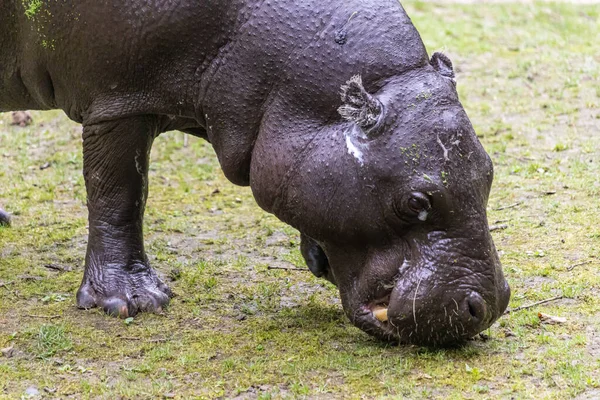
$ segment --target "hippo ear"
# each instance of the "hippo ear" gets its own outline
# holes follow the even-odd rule
[[[442,53],[437,52],[432,55],[430,62],[434,69],[443,76],[448,78],[455,82],[455,76],[452,63],[448,57]]]
[[[368,130],[376,125],[382,112],[383,107],[380,102],[365,90],[360,75],[355,75],[341,87],[341,97],[343,105],[338,108],[339,114],[345,119],[355,123],[364,130]]]

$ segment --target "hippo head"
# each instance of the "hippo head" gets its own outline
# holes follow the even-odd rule
[[[302,234],[302,252],[312,272],[326,278],[338,286],[345,312],[355,325],[370,334],[388,340],[427,345],[445,345],[463,341],[488,328],[506,309],[510,294],[488,226],[486,208],[493,177],[493,167],[458,99],[451,62],[443,54],[435,53],[427,65],[385,80],[369,82],[357,76],[351,77],[342,87],[337,120],[319,138],[305,147],[306,154],[293,170],[282,192],[283,199],[273,211],[280,218],[298,228]]]

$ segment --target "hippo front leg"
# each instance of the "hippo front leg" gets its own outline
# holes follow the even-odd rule
[[[156,117],[140,116],[127,119],[84,126],[83,139],[84,163],[84,174],[88,198],[89,224],[89,236],[83,281],[77,293],[77,305],[81,308],[101,307],[109,314],[122,317],[134,316],[138,311],[160,311],[172,295],[169,288],[161,282],[156,273],[150,266],[144,250],[143,237],[143,217],[148,188],[147,174],[151,145],[158,132]]]

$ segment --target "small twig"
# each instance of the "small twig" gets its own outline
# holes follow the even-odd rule
[[[127,336],[117,336],[121,339],[135,341],[139,341],[143,340],[150,343],[163,343],[169,341],[165,338],[160,338],[156,339],[144,340],[144,338]]]
[[[531,308],[536,306],[539,305],[558,300],[562,299],[565,297],[562,295],[543,300],[537,302],[522,306],[516,307],[518,308],[510,309],[505,311],[504,314],[507,314],[518,311]]]
[[[15,281],[10,281],[8,282],[0,282],[0,287],[6,287],[10,285],[15,283]]]
[[[524,202],[520,201],[506,206],[501,206],[503,207],[496,208],[496,211],[498,211],[513,208],[518,206],[522,204]]]
[[[54,264],[45,264],[44,266],[45,268],[61,272],[68,272],[72,270],[72,268],[70,267],[64,267],[60,265]]]
[[[270,266],[266,267],[270,270],[275,269],[285,270],[296,271],[309,271],[309,269],[305,268],[290,267],[272,266]]]
[[[593,261],[589,260],[586,260],[588,261],[585,261],[572,265],[568,267],[567,266],[567,271],[571,271],[575,268],[579,266],[585,265],[590,263]]]
[[[502,224],[493,225],[489,227],[489,231],[492,232],[498,230],[503,230],[508,228],[508,224],[504,223]]]
[[[24,275],[20,275],[16,277],[18,278],[25,281],[41,281],[43,278],[40,276]]]
[[[510,154],[505,153],[504,156],[515,159],[521,161],[535,161],[536,159],[534,158],[521,156],[517,156]]]
[[[61,318],[61,315],[42,315],[26,314],[27,317],[36,318],[48,319],[52,319]]]

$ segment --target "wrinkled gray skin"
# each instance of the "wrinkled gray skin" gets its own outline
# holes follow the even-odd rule
[[[492,165],[457,98],[451,62],[439,53],[428,59],[422,40],[396,0],[284,1],[217,0],[164,2],[123,0],[42,1],[42,7],[26,15],[23,0],[0,0],[0,111],[61,108],[72,119],[83,124],[84,173],[88,195],[89,239],[83,281],[76,298],[80,308],[103,307],[106,312],[124,317],[143,311],[156,311],[168,303],[171,292],[149,265],[144,249],[142,223],[147,190],[148,155],[156,135],[175,128],[211,141],[226,177],[237,185],[250,185],[259,205],[302,232],[302,251],[312,272],[337,284],[346,314],[356,326],[382,339],[438,346],[462,341],[489,327],[505,310],[510,295],[486,222],[486,205],[492,180]],[[373,309],[388,307],[388,321],[375,319]]]

